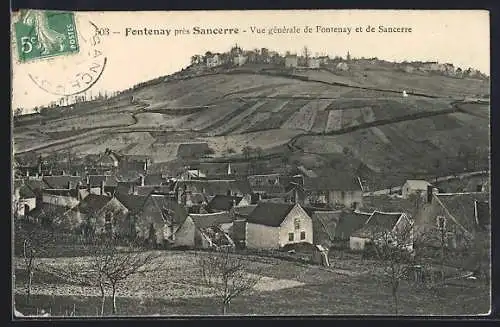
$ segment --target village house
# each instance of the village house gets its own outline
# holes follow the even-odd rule
[[[145,203],[149,196],[136,195],[132,194],[124,193],[115,193],[114,198],[118,200],[127,210],[127,217],[123,220],[128,222],[130,229],[128,230],[123,229],[124,234],[122,236],[131,238],[135,239],[137,235],[135,223],[140,217],[142,213]]]
[[[206,174],[198,169],[186,169],[186,170],[182,172],[179,176],[179,180],[183,180],[200,179],[206,179]]]
[[[313,238],[314,244],[320,244],[328,248],[334,246],[338,248],[349,248],[349,240],[353,233],[362,228],[371,215],[371,213],[358,212],[354,211],[346,210],[324,211],[305,208],[306,211],[309,212],[313,222]]]
[[[321,63],[319,59],[315,58],[308,58],[307,65],[308,68],[313,69],[319,69],[320,67],[320,63]]]
[[[178,247],[203,248],[208,248],[224,246],[234,246],[234,243],[230,236],[231,230],[233,223],[233,215],[227,211],[225,212],[203,214],[189,214],[182,225],[176,231],[174,244]]]
[[[252,193],[249,183],[245,180],[228,179],[226,180],[180,180],[175,183],[174,190],[177,194],[178,201],[181,201],[183,194],[187,192],[203,194],[205,197],[210,198],[217,195],[225,195],[243,197]]]
[[[232,212],[234,213],[235,217],[235,219],[246,219],[250,214],[257,206],[256,204],[249,204],[251,205],[243,206],[237,206],[232,208]]]
[[[233,58],[233,64],[236,66],[242,66],[246,63],[248,58],[247,57],[240,54]]]
[[[16,205],[16,209],[15,207],[17,217],[23,217],[28,214],[31,210],[35,209],[37,204],[36,197],[35,193],[26,185],[25,185],[23,180],[15,180],[13,185],[14,191],[14,202]]]
[[[403,185],[401,189],[401,194],[404,199],[408,199],[411,195],[419,194],[425,196],[426,193],[429,186],[433,186],[430,183],[424,180],[407,180]]]
[[[136,237],[157,246],[173,244],[175,240],[175,232],[184,222],[187,217],[187,210],[168,196],[164,195],[150,194],[146,198],[142,207],[136,212],[134,225],[136,229]]]
[[[235,219],[233,230],[233,241],[241,247],[265,249],[278,249],[288,244],[300,243],[303,242],[312,244],[313,240],[313,226],[311,218],[303,208],[298,204],[291,204],[267,202],[260,202],[245,219]]]
[[[321,56],[317,57],[318,60],[320,65],[327,65],[330,61],[330,60],[329,56]]]
[[[208,68],[211,68],[216,67],[222,65],[222,61],[218,53],[213,55],[206,58],[206,64]]]
[[[386,212],[374,211],[362,227],[351,235],[349,241],[349,246],[351,250],[364,250],[367,244],[371,242],[385,241],[393,239],[395,241],[398,239],[405,242],[404,246],[409,250],[413,250],[413,239],[410,231],[413,226],[413,222],[407,214],[399,212],[391,213]]]
[[[36,199],[36,206],[41,205],[43,202],[43,190],[50,187],[44,182],[42,178],[33,178],[29,177],[31,178],[24,179],[24,185],[28,187],[35,195]]]
[[[45,184],[46,184],[48,189],[71,189],[75,187],[80,184],[81,186],[82,179],[83,178],[79,176],[63,175],[59,175],[55,176],[44,176],[42,179]]]
[[[223,163],[203,162],[198,164],[194,167],[185,168],[179,176],[179,179],[185,180],[188,179],[234,179],[238,176],[246,175],[248,168],[248,164],[244,163],[240,163],[234,164],[230,163]]]
[[[163,185],[167,184],[167,180],[168,179],[164,178],[163,174],[159,173],[154,174],[150,173],[144,176],[144,185],[147,186],[156,186]]]
[[[298,66],[298,59],[297,55],[289,55],[285,57],[285,67],[288,68],[294,68]]]
[[[314,206],[323,207],[328,206],[332,208],[340,207],[351,208],[355,209],[361,207],[363,202],[363,192],[361,183],[359,179],[348,172],[327,169],[317,173],[317,177],[304,176],[304,189],[306,193],[306,198],[304,204],[307,206]]]
[[[238,207],[249,206],[251,203],[251,196],[252,195],[248,194],[243,197],[223,195],[220,194],[213,197],[210,201],[207,206],[209,212],[229,211],[233,208]]]
[[[111,196],[116,188],[118,184],[118,182],[114,176],[108,175],[88,175],[86,178],[86,183],[87,191],[91,194],[102,195],[106,195]]]
[[[133,189],[132,194],[141,195],[146,195],[146,196],[150,194],[176,194],[171,191],[171,186],[167,185],[146,185],[142,186],[134,186]]]
[[[302,183],[302,179],[283,175],[278,173],[269,174],[251,175],[247,177],[248,182],[251,188],[251,192],[260,196],[260,198],[264,198],[283,197],[291,191],[293,187],[292,182]]]
[[[58,189],[44,189],[42,193],[42,202],[45,203],[70,208],[76,205],[89,194],[86,189],[81,189],[70,185],[66,188]]]
[[[81,232],[83,236],[98,235],[106,234],[113,235],[113,226],[119,222],[123,221],[127,214],[127,209],[116,199],[105,195],[89,194],[85,199],[81,200],[79,204],[66,211],[59,221],[54,222],[58,227],[69,230]]]
[[[336,69],[342,71],[348,71],[349,69],[349,65],[347,63],[343,62],[340,62],[336,65]]]
[[[415,220],[420,239],[428,245],[435,246],[439,246],[441,233],[444,233],[446,240],[446,246],[453,249],[463,249],[468,247],[474,239],[489,237],[491,221],[489,200],[490,196],[489,193],[483,192],[453,193],[434,193],[431,188],[427,193],[427,200],[420,210]]]

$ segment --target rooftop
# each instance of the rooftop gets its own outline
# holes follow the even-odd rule
[[[265,202],[259,202],[256,207],[249,215],[246,221],[250,223],[264,225],[274,227],[279,227],[289,213],[296,204],[283,203]]]
[[[433,194],[438,201],[438,203],[443,205],[458,223],[464,227],[467,231],[471,232],[477,229],[477,227],[483,228],[491,222],[489,203],[490,194],[483,192],[472,192],[468,193],[443,193]],[[479,203],[478,212],[479,216],[477,221],[476,219],[476,202]]]

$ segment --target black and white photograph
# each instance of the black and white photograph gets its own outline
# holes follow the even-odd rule
[[[27,9],[11,12],[11,147],[12,319],[213,316],[483,316],[491,313],[490,103],[490,15],[486,10],[309,10],[227,11],[64,11]]]

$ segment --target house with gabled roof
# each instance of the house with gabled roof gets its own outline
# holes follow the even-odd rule
[[[234,216],[232,213],[226,211],[224,212],[202,214],[189,214],[182,225],[177,230],[175,234],[175,246],[182,246],[194,248],[210,248],[224,246],[234,246],[234,243],[230,236],[231,230],[233,224]]]
[[[304,204],[316,206],[329,206],[333,208],[340,207],[351,208],[355,209],[361,207],[363,202],[363,191],[361,183],[358,177],[354,176],[348,172],[330,169],[326,169],[315,173],[317,177],[304,177],[304,189],[306,196]]]
[[[313,243],[313,228],[312,219],[303,208],[299,204],[266,202],[263,201],[258,203],[248,216],[239,218],[238,228],[235,220],[235,227],[238,231],[233,234],[233,240],[241,246],[245,246],[249,248],[274,249],[278,249],[288,244],[299,243]]]
[[[118,180],[116,176],[103,174],[104,175],[86,175],[86,185],[87,189],[90,194],[105,195],[111,196],[114,192],[118,185]]]
[[[89,194],[76,205],[68,210],[56,221],[53,222],[60,227],[71,231],[78,230],[85,234],[91,233],[95,235],[102,234],[106,232],[111,233],[113,224],[122,219],[126,214],[126,208],[115,199],[111,197],[104,195]]]
[[[310,213],[313,223],[313,238],[314,244],[321,244],[328,248],[334,246],[344,248],[349,247],[349,240],[353,233],[362,228],[371,215],[371,213],[367,213],[348,210],[330,210],[326,211],[320,210],[315,210]]]
[[[455,249],[461,249],[466,248],[477,238],[488,238],[491,232],[490,194],[485,192],[467,192],[465,193],[433,193],[428,195],[427,201],[420,209],[416,217],[417,232],[424,234],[427,245],[438,246],[437,237],[431,237],[441,233],[443,228],[446,236],[446,243],[447,247]]]
[[[23,180],[14,180],[13,188],[14,190],[14,200],[17,206],[16,210],[17,216],[21,217],[26,215],[32,210],[36,208],[37,201],[36,200],[36,194],[25,184]]]
[[[208,203],[207,208],[210,212],[229,211],[235,207],[247,206],[251,204],[251,195],[247,195],[243,197],[224,195],[219,194],[213,197]]]
[[[391,237],[395,239],[403,239],[407,243],[406,246],[409,250],[413,250],[413,240],[410,231],[413,226],[413,221],[406,213],[398,212],[388,212],[374,211],[370,216],[362,227],[351,235],[349,241],[349,246],[351,250],[364,250],[367,244],[371,242],[375,242],[379,241],[381,237],[387,238]]]
[[[165,245],[172,244],[175,240],[175,233],[179,227],[183,224],[188,214],[185,208],[167,195],[151,194],[146,197],[142,209],[138,210],[135,218],[136,236],[140,239],[147,241],[154,245]]]
[[[406,180],[406,181],[403,185],[401,190],[401,194],[404,199],[408,199],[411,195],[419,193],[421,194],[425,194],[427,192],[427,188],[432,185],[428,182],[424,180]]]
[[[181,180],[176,182],[174,189],[177,192],[178,200],[181,201],[182,197],[185,192],[198,193],[208,196],[225,195],[243,197],[252,193],[251,189],[247,181],[243,180],[227,179],[229,180]]]
[[[55,189],[71,189],[77,186],[78,184],[83,182],[81,176],[63,175],[57,175],[55,176],[44,176],[42,179],[44,183],[49,187],[46,188]]]

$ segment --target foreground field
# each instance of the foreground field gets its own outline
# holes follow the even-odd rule
[[[285,261],[279,259],[247,256],[250,268],[248,273],[258,273],[263,277],[251,293],[234,299],[229,310],[230,314],[263,315],[355,314],[393,314],[393,309],[390,288],[383,282],[379,269],[380,263],[351,256],[333,260],[331,269]],[[201,286],[195,257],[204,253],[170,251],[163,251],[162,256],[165,266],[161,271],[142,276],[138,275],[128,280],[118,292],[117,304],[119,315],[216,315],[220,313],[220,306],[209,290]],[[487,313],[489,309],[489,287],[481,280],[461,280],[435,291],[420,288],[405,282],[401,285],[399,314],[412,315],[454,315]],[[26,314],[35,314],[42,309],[55,315],[69,315],[72,311],[76,316],[95,315],[100,305],[97,288],[83,288],[47,274],[39,273],[35,275],[32,299],[27,304],[22,283],[26,275],[18,262],[16,272],[16,309]],[[63,265],[73,260],[80,260],[84,258],[60,258],[56,259],[42,259],[42,265]]]

